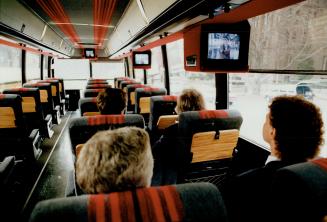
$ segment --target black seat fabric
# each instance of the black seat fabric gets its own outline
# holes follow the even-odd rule
[[[99,110],[97,106],[96,99],[96,97],[89,97],[87,98],[80,98],[79,101],[79,106],[81,117],[86,112],[99,112]]]
[[[83,117],[75,118],[70,121],[69,128],[70,137],[72,145],[73,151],[74,156],[75,154],[75,147],[79,144],[83,144],[94,135],[97,131],[104,130],[113,129],[128,126],[134,126],[144,128],[144,120],[141,115],[133,114],[128,114],[124,115],[102,115]]]
[[[177,96],[167,95],[165,96],[152,96],[150,102],[150,114],[148,128],[152,131],[156,131],[157,127],[157,123],[159,119],[160,116],[165,115],[171,115],[175,114],[175,109],[177,102]]]
[[[17,94],[21,96],[23,101],[22,102],[23,115],[26,122],[29,130],[35,129],[39,129],[42,136],[44,137],[48,137],[47,124],[42,108],[39,89],[37,88],[16,88],[12,89],[6,89],[2,92],[5,94]]]
[[[119,88],[123,90],[127,85],[136,84],[142,84],[139,82],[134,81],[136,80],[127,80],[125,81],[121,81],[119,87]]]
[[[116,77],[118,78],[114,78],[114,80],[115,88],[119,88],[120,84],[120,82],[125,81],[133,80],[127,77]]]
[[[327,158],[322,158],[307,162],[292,165],[279,169],[276,173],[272,185],[272,191],[271,200],[274,210],[271,221],[301,221],[320,222],[324,220],[322,218],[327,217]]]
[[[39,130],[35,129],[31,131],[28,129],[23,116],[22,105],[22,99],[20,95],[14,94],[0,94],[0,154],[0,158],[3,158],[7,156],[16,156],[17,159],[28,159],[33,161],[38,158],[42,151],[39,149],[41,138],[39,134]]]
[[[135,191],[129,191],[106,194],[88,195],[84,195],[76,197],[61,198],[42,201],[36,205],[30,217],[30,222],[48,221],[46,222],[59,221],[67,222],[76,221],[84,222],[91,221],[152,221],[173,221],[177,222],[186,221],[204,221],[208,222],[213,221],[226,222],[227,220],[225,207],[219,191],[215,186],[209,183],[198,183],[196,184],[182,184],[171,186],[167,186],[143,188],[136,189]]]
[[[102,92],[106,89],[100,88],[102,89],[85,89],[84,92],[84,97],[97,97],[97,96],[99,92]]]

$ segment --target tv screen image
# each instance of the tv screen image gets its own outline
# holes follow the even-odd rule
[[[140,65],[149,65],[149,55],[147,54],[135,54],[135,64]]]
[[[88,58],[95,58],[95,50],[93,49],[85,49],[85,57]]]
[[[240,36],[239,34],[227,33],[208,33],[208,53],[207,58],[209,59],[222,60],[220,59],[227,60],[238,60],[239,58],[240,46]]]

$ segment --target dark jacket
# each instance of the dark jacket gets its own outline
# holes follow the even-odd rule
[[[269,221],[269,215],[273,212],[273,208],[271,208],[269,200],[270,200],[270,189],[275,172],[282,167],[290,165],[295,163],[293,163],[282,161],[271,161],[264,166],[260,168],[253,169],[241,174],[236,176],[228,181],[225,192],[224,196],[227,208],[231,221]]]

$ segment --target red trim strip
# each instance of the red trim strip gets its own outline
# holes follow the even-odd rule
[[[113,124],[121,124],[125,123],[125,117],[122,113],[122,115],[101,115],[86,117],[89,126],[90,125],[96,125]]]
[[[319,166],[325,170],[327,171],[327,158],[320,158],[318,159],[312,160],[313,163]]]
[[[77,43],[80,48],[84,48],[82,46],[78,44],[80,41],[80,39],[78,35],[64,9],[64,8],[59,0],[50,1],[50,0],[47,1],[43,0],[38,0],[36,1],[47,15],[56,23],[64,23],[62,24],[57,24],[58,27],[63,33],[69,37],[72,43]]]
[[[0,40],[0,44],[5,45],[11,47],[20,49],[25,50],[32,53],[37,54],[41,54],[54,57],[58,57],[58,55],[53,55],[52,53],[39,51],[39,50],[32,48],[20,45],[17,43],[15,43],[1,39]]]
[[[94,43],[98,44],[97,48],[101,48],[103,44],[104,40],[105,37],[108,31],[108,25],[110,24],[112,17],[116,4],[116,0],[93,0],[93,12],[94,32]]]
[[[199,111],[199,115],[200,119],[204,119],[217,118],[226,118],[228,117],[228,113],[226,111],[222,110],[202,110],[204,111]]]
[[[165,101],[177,101],[177,96],[167,95],[166,96],[162,96],[162,99]]]

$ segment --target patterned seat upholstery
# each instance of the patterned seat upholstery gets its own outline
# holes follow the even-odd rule
[[[87,85],[96,84],[107,84],[108,83],[107,80],[103,79],[90,79],[87,81]]]
[[[14,156],[18,159],[28,159],[33,161],[39,157],[42,151],[39,149],[41,141],[41,138],[39,134],[39,130],[35,129],[31,131],[28,129],[26,124],[24,120],[22,106],[22,99],[20,95],[14,94],[0,94],[0,155],[0,159],[10,155]]]
[[[194,184],[182,184],[171,186],[164,186],[144,188],[139,188],[132,191],[118,192],[107,194],[87,195],[83,195],[75,197],[61,198],[42,201],[37,204],[30,215],[30,222],[49,221],[47,222],[58,221],[68,222],[75,221],[85,222],[90,221],[108,221],[163,221],[161,222],[172,221],[178,222],[185,221],[204,221],[209,222],[213,221],[226,222],[227,220],[226,211],[223,200],[218,189],[213,185],[209,183],[198,183]]]
[[[89,97],[87,98],[80,98],[79,101],[79,107],[81,116],[83,116],[84,113],[89,112],[99,112],[96,101],[96,97]]]
[[[144,120],[141,115],[133,114],[128,114],[124,115],[103,115],[91,116],[75,118],[70,121],[69,128],[69,132],[73,150],[73,154],[75,155],[75,147],[79,144],[83,144],[94,135],[97,131],[118,128],[128,126],[134,126],[144,128]]]
[[[66,96],[64,84],[64,80],[61,78],[56,78],[52,77],[54,78],[49,78],[46,80],[55,80],[59,81],[59,86],[60,102],[60,109],[61,115],[65,115],[66,111],[67,111],[69,102],[68,99],[69,101],[69,96]]]
[[[306,162],[292,165],[279,169],[276,173],[272,185],[272,194],[271,199],[272,203],[272,207],[274,207],[274,213],[271,221],[306,221],[319,222],[324,221],[323,218],[327,219],[327,158],[321,158]]]
[[[84,92],[84,97],[97,97],[98,93],[103,91],[106,89],[102,88],[99,88],[101,89],[85,89]]]
[[[152,96],[150,100],[150,114],[148,127],[150,131],[156,131],[157,129],[157,124],[160,116],[165,115],[171,115],[175,114],[175,109],[177,102],[177,96],[166,95],[164,96]]]
[[[134,84],[141,84],[141,83],[134,80],[126,80],[124,81],[120,81],[119,86],[120,89],[124,90],[124,89],[127,85]],[[126,89],[125,90],[126,92]]]

